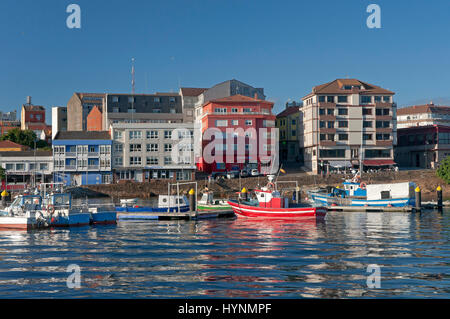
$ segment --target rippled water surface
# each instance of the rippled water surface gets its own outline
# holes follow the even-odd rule
[[[259,221],[248,219],[231,219],[192,221],[119,222],[117,226],[106,226],[24,232],[0,231],[0,298],[76,298],[223,297],[263,298],[268,297],[298,298],[307,297],[345,298],[349,297],[418,298],[450,298],[450,249],[449,238],[450,212],[436,213],[419,214],[397,213],[329,213],[325,222]],[[367,267],[370,263],[381,266],[381,288],[367,288]],[[80,265],[81,273],[81,289],[67,288],[67,267],[72,264]]]

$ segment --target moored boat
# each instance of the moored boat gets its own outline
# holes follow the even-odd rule
[[[157,206],[150,206],[128,205],[123,205],[115,208],[117,213],[121,213],[118,215],[118,219],[154,219],[154,216],[147,216],[146,213],[164,213],[189,212],[189,202],[186,196],[166,195],[159,195],[158,200]]]
[[[357,173],[352,179],[344,181],[343,188],[337,187],[330,187],[323,189],[307,192],[308,199],[317,204],[327,206],[360,206],[391,207],[415,206],[415,194],[414,190],[417,185],[413,182],[377,184],[367,184],[361,181]]]
[[[214,194],[213,192],[206,189],[203,193],[201,198],[197,203],[197,209],[200,210],[230,210],[231,208],[227,200],[218,199],[214,199]]]
[[[2,211],[0,211],[0,230],[27,230],[41,228],[49,227],[47,220],[39,210],[42,203],[40,195],[18,195],[10,205]]]
[[[274,183],[272,183],[273,175],[268,175],[269,181],[267,186],[255,190],[256,199],[236,200],[229,200],[228,202],[237,216],[251,217],[276,218],[320,218],[318,219],[325,218],[328,209],[324,207],[315,207],[305,204],[289,204],[288,198],[283,196],[276,188]]]

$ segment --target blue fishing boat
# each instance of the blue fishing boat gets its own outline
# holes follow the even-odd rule
[[[170,213],[183,212],[189,212],[189,202],[186,196],[166,195],[159,195],[158,202],[157,206],[143,206],[137,205],[137,200],[121,200],[121,206],[116,207],[116,211],[120,214],[118,218],[121,219],[151,219],[155,216],[149,216],[145,214],[152,213],[162,213],[166,212]]]
[[[84,226],[89,225],[90,221],[91,215],[86,207],[80,206],[78,207],[72,206],[72,199],[70,193],[52,193],[45,196],[43,200],[44,216],[46,216],[49,222],[50,227],[61,227]]]
[[[402,207],[415,205],[415,192],[416,184],[413,182],[378,184],[368,184],[361,182],[359,176],[357,175],[350,180],[346,180],[343,184],[343,188],[337,187],[328,187],[323,189],[307,191],[307,195],[310,201],[320,205],[324,205],[328,207],[333,206],[366,206],[389,207]]]

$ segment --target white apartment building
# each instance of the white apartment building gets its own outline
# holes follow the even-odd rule
[[[382,88],[356,79],[338,79],[331,82],[313,87],[312,92],[303,98],[302,120],[303,137],[300,141],[300,148],[303,149],[304,166],[315,174],[335,168],[359,167],[360,160],[364,167],[376,167],[393,165],[393,147],[396,143],[396,105],[393,101],[394,92]]]
[[[450,126],[450,106],[438,106],[433,104],[433,101],[428,104],[424,105],[416,105],[407,107],[399,108],[397,112],[397,128],[400,129],[412,127],[425,126],[437,125],[446,126]]]
[[[125,180],[133,180],[139,182],[149,181],[159,179],[182,180],[190,180],[194,178],[196,167],[194,160],[193,138],[194,134],[194,123],[113,123],[111,126],[111,134],[113,141],[113,147],[112,164],[116,181]]]

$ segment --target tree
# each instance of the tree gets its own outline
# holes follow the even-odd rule
[[[19,128],[15,128],[11,130],[10,130],[5,134],[0,137],[0,140],[7,140],[23,145],[31,147],[29,148],[34,148],[34,142],[36,139],[36,134],[31,130],[23,130],[23,131]]]
[[[437,171],[437,176],[441,178],[448,184],[450,184],[450,156],[448,157],[445,158],[445,159],[441,161],[440,166]]]

